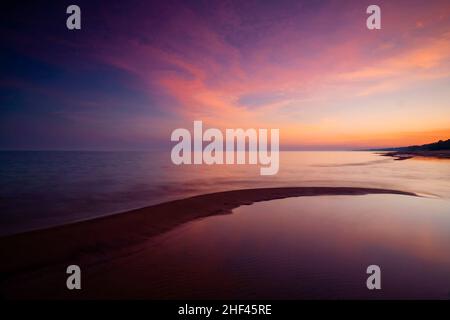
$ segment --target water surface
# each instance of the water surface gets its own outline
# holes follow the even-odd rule
[[[170,160],[170,152],[33,152],[0,152],[0,235],[75,221],[123,211],[166,201],[210,192],[249,188],[288,186],[343,186],[387,188],[414,192],[440,198],[450,199],[450,161],[431,159],[414,159],[398,161],[369,152],[280,152],[280,172],[274,176],[259,176],[259,166],[241,165],[198,165],[174,166]]]
[[[431,199],[400,195],[366,195],[362,196],[324,196],[291,198],[258,203],[240,207],[231,214],[210,217],[191,222],[149,241],[140,252],[105,268],[99,281],[111,282],[121,290],[130,290],[126,294],[139,297],[168,298],[322,299],[421,298],[450,299],[450,212],[448,202],[441,199]],[[380,266],[382,291],[369,291],[366,286],[366,267],[374,264]],[[115,272],[121,268],[126,271],[126,283],[120,284],[120,277],[108,275],[110,270]]]

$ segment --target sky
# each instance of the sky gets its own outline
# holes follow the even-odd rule
[[[450,1],[391,0],[289,1],[250,0],[242,1],[113,1],[44,1],[38,0],[2,5],[0,25],[0,149],[41,150],[142,150],[171,147],[170,134],[176,128],[192,129],[194,120],[202,120],[205,127],[224,128],[279,128],[281,149],[341,150],[421,144],[450,138]],[[66,7],[76,3],[81,9],[81,30],[69,31],[66,27]],[[381,7],[381,30],[368,30],[366,9],[371,3]]]

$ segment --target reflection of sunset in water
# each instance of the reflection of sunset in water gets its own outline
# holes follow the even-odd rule
[[[188,223],[156,238],[139,247],[136,253],[100,270],[101,276],[95,280],[102,282],[114,281],[120,288],[120,281],[107,270],[126,272],[128,281],[134,285],[130,295],[181,298],[289,298],[447,298],[450,291],[450,233],[450,208],[448,200],[396,195],[367,195],[362,196],[324,196],[291,198],[262,202],[237,208],[232,213],[202,219]],[[382,276],[382,290],[378,292],[368,291],[365,285],[367,265],[380,265]],[[145,286],[139,279],[140,270],[146,270]]]
[[[260,176],[258,165],[204,165],[176,166],[170,163],[170,156],[169,152],[48,152],[0,153],[0,190],[4,198],[0,205],[2,213],[0,234],[7,230],[22,230],[100,216],[175,199],[212,192],[250,188],[289,186],[322,186],[367,187],[402,190],[434,197],[450,199],[450,160],[442,160],[432,159],[425,161],[416,158],[400,161],[371,152],[288,151],[280,152],[280,170],[276,176]]]

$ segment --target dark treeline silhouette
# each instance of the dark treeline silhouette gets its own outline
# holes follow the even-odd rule
[[[440,141],[428,144],[402,147],[387,148],[371,149],[368,151],[403,151],[401,152],[408,151],[433,151],[446,150],[450,150],[450,139],[449,139],[445,141],[441,140]]]

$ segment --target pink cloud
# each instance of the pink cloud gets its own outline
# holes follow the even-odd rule
[[[208,17],[181,4],[158,31],[158,41],[142,41],[119,31],[115,41],[98,45],[95,55],[105,62],[134,74],[140,79],[140,85],[151,94],[159,93],[171,97],[172,103],[161,106],[173,111],[181,121],[204,120],[215,126],[226,126],[230,124],[242,126],[265,126],[274,125],[303,128],[303,118],[291,118],[293,105],[299,109],[314,112],[328,102],[329,117],[333,117],[331,105],[338,99],[342,101],[351,97],[379,95],[433,79],[446,79],[450,74],[450,63],[449,28],[450,6],[448,2],[438,1],[425,5],[418,3],[400,3],[382,2],[383,18],[383,28],[379,31],[368,31],[365,27],[365,7],[361,4],[336,2],[332,1],[309,13],[303,6],[278,12],[281,18],[275,20],[269,12],[254,12],[253,21],[230,6],[221,3]],[[260,97],[272,92],[273,96],[265,102],[260,100],[251,107],[242,102],[253,97]],[[143,34],[152,31],[143,29],[139,32]],[[314,101],[327,100],[321,104]]]

